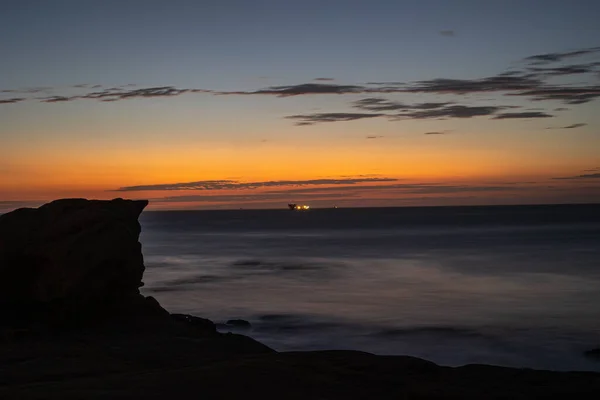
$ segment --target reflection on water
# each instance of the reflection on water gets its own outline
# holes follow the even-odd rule
[[[168,213],[145,213],[142,219],[144,252],[147,267],[144,294],[155,296],[169,311],[197,314],[218,322],[234,318],[248,319],[253,329],[244,332],[279,350],[299,350],[333,348],[350,348],[382,354],[407,354],[426,358],[442,364],[489,363],[540,368],[600,370],[600,365],[584,358],[582,351],[600,345],[600,245],[600,212],[554,217],[555,223],[548,223],[549,216],[540,212],[525,224],[487,216],[488,224],[476,222],[482,212],[464,218],[461,225],[455,215],[441,216],[450,223],[434,225],[424,213],[422,225],[414,215],[408,225],[402,215],[392,219],[389,209],[384,211],[354,210],[359,221],[371,221],[364,230],[347,221],[338,224],[325,214],[304,214],[298,226],[293,220],[281,221],[279,213],[262,229],[254,211],[244,220],[243,213],[207,212],[188,213],[186,218]]]

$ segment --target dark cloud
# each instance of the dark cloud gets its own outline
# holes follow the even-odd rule
[[[258,202],[262,203],[266,201],[273,200],[290,202],[290,193],[286,192],[281,193],[263,193],[241,194],[215,194],[197,195],[173,196],[151,199],[151,203],[167,203],[190,202],[200,202],[198,203],[209,202],[238,203],[247,203]],[[294,194],[294,201],[304,200],[335,199],[342,197],[353,197],[352,193],[334,193],[310,194]]]
[[[369,111],[400,111],[400,113],[392,115],[388,114],[391,119],[418,119],[441,118],[469,118],[479,116],[491,115],[504,108],[499,106],[473,106],[457,105],[452,102],[431,102],[411,104],[396,102],[380,98],[366,98],[354,102],[353,107]]]
[[[599,97],[600,97],[600,86],[577,87],[567,86],[545,86],[532,90],[510,94],[517,96],[525,96],[530,98],[535,101],[555,100],[562,101],[565,103],[574,105],[587,103]]]
[[[168,190],[216,190],[239,189],[253,189],[270,187],[293,186],[318,185],[333,185],[352,184],[368,182],[383,182],[398,181],[394,178],[358,178],[336,179],[293,180],[270,181],[248,182],[242,182],[231,180],[217,180],[199,181],[183,183],[159,184],[121,187],[115,191],[145,191]]]
[[[570,108],[560,107],[559,108],[555,108],[554,111],[568,111],[569,109]]]
[[[439,34],[443,36],[451,37],[455,36],[455,31],[453,30],[441,30],[443,31],[439,31]]]
[[[416,119],[473,118],[473,117],[494,115],[496,112],[509,107],[501,106],[471,106],[459,105],[449,102],[442,102],[420,103],[410,105],[391,101],[379,98],[366,98],[353,103],[354,107],[369,111],[399,111],[399,113],[392,114],[380,113],[322,113],[294,115],[285,118],[298,120],[297,125],[310,125],[318,123],[327,122],[350,121],[359,119],[379,117],[385,117],[391,120]]]
[[[527,69],[536,75],[558,76],[569,75],[592,73],[598,72],[598,67],[600,67],[600,63],[594,62],[595,63],[581,64],[577,64],[564,66],[543,68],[537,67],[531,67]]]
[[[163,87],[156,87],[127,90],[123,90],[119,88],[113,88],[90,93],[86,95],[80,96],[80,98],[91,99],[97,99],[103,101],[114,101],[135,98],[167,97],[177,96],[190,91],[190,89],[180,89],[170,86],[165,86]]]
[[[81,99],[96,100],[106,102],[145,98],[172,98],[188,93],[207,93],[217,95],[261,95],[279,97],[330,94],[350,95],[363,94],[367,95],[409,93],[438,94],[460,96],[494,93],[502,95],[519,96],[531,101],[559,101],[574,105],[590,102],[600,97],[600,86],[551,85],[546,82],[550,77],[595,72],[600,66],[600,62],[591,62],[568,65],[544,65],[600,51],[600,46],[568,52],[541,54],[524,59],[528,64],[519,71],[512,70],[497,75],[476,79],[452,79],[440,78],[407,83],[394,81],[349,85],[331,83],[335,78],[317,77],[310,83],[269,87],[248,91],[219,91],[168,86],[138,88],[132,83],[110,88],[89,84],[78,84],[70,87],[88,91],[78,95],[53,95],[49,88],[32,88],[24,90],[1,90],[5,93],[26,92],[30,93],[45,92],[47,97],[37,97],[41,101],[47,103],[66,102]],[[511,106],[478,106],[462,105],[455,102],[427,102],[410,104],[377,97],[369,97],[354,102],[350,106],[363,112],[318,113],[298,114],[285,117],[300,126],[326,122],[335,122],[384,117],[390,120],[445,118],[469,118],[481,116],[496,116],[492,119],[527,118],[547,118],[552,116],[542,111],[538,112],[529,111],[510,113],[499,113]],[[0,100],[0,104],[14,103],[27,100],[21,97],[10,99]],[[439,33],[451,37],[454,31],[446,30]]]
[[[496,115],[493,119],[517,119],[538,118],[548,118],[554,116],[543,112],[514,112],[512,113],[504,113]]]
[[[316,123],[329,122],[351,121],[360,119],[371,118],[385,116],[388,114],[376,113],[371,114],[365,113],[317,113],[313,114],[307,114],[295,115],[284,117],[287,119],[298,120],[297,125],[303,126],[304,125],[311,125]]]
[[[48,103],[63,102],[71,101],[79,99],[90,99],[108,102],[139,98],[170,97],[178,96],[185,93],[198,93],[211,92],[201,89],[180,89],[170,86],[156,87],[136,89],[124,89],[127,87],[135,86],[133,83],[119,87],[114,87],[88,93],[88,94],[72,96],[52,96],[39,98],[40,101]],[[81,88],[97,88],[101,85],[76,85]]]
[[[385,137],[381,135],[376,135],[374,136],[367,136],[366,139],[377,139]]]
[[[412,119],[448,118],[470,118],[480,116],[492,115],[501,109],[503,107],[493,106],[474,106],[452,105],[435,109],[421,110],[396,115],[401,119],[407,118]]]
[[[301,188],[269,191],[261,193],[256,192],[235,194],[209,194],[173,196],[151,199],[152,203],[161,202],[223,202],[227,203],[232,202],[238,203],[245,202],[263,202],[271,200],[287,201],[292,197],[295,201],[304,200],[317,201],[321,199],[348,198],[365,197],[365,193],[380,191],[385,191],[392,194],[403,195],[440,195],[462,193],[505,192],[524,191],[530,187],[499,186],[489,185],[453,185],[418,183],[420,184],[364,185],[329,187]]]
[[[21,102],[27,99],[23,98],[10,98],[8,99],[0,99],[0,104],[12,104]]]
[[[425,103],[407,104],[396,102],[381,98],[364,98],[353,103],[354,108],[370,111],[388,111],[411,110],[424,110],[437,109],[454,103],[451,102],[431,102]]]
[[[411,108],[411,106],[403,103],[395,102],[386,99],[380,98],[364,98],[366,99],[361,99],[354,102],[353,105],[356,108],[369,111],[387,111],[406,110]]]
[[[31,87],[33,88],[15,89],[8,89],[0,90],[0,93],[21,93],[32,94],[46,92],[52,91],[54,89],[51,87]]]
[[[47,103],[66,102],[79,98],[79,96],[73,96],[69,97],[63,96],[51,96],[49,97],[41,98],[41,101]]]
[[[587,124],[585,123],[575,123],[577,124],[573,124],[562,127],[562,129],[572,129],[587,126]]]
[[[445,131],[432,131],[430,132],[426,132],[423,134],[428,135],[442,135],[448,133]]]
[[[539,65],[562,61],[566,59],[585,55],[595,53],[600,51],[600,47],[593,47],[567,52],[561,52],[541,54],[528,57],[523,60],[530,63],[533,65]]]
[[[402,86],[407,84],[405,82],[393,81],[389,81],[387,82],[369,82],[365,83],[368,85],[381,86],[390,86],[397,87]]]
[[[306,83],[304,84],[281,86],[273,86],[255,91],[219,92],[214,92],[215,94],[222,95],[273,95],[279,97],[285,97],[316,94],[342,94],[361,93],[365,91],[365,87],[357,85],[345,85],[316,83]]]
[[[542,81],[536,78],[516,76],[501,76],[499,75],[485,78],[469,80],[457,79],[447,79],[441,78],[416,82],[416,83],[404,89],[405,92],[420,93],[459,94],[459,95],[471,93],[493,92],[498,91],[509,91],[532,90],[537,88],[542,85]]]
[[[600,179],[600,173],[592,173],[588,174],[583,174],[574,176],[553,178],[553,179],[560,180],[564,180],[583,179]]]
[[[497,75],[502,77],[505,76],[515,76],[522,75],[523,73],[523,71],[518,70],[515,70],[511,71],[507,71],[499,74]]]
[[[568,126],[556,127],[551,127],[545,129],[573,129],[586,126],[588,125],[585,123],[575,123],[577,124],[566,125]]]

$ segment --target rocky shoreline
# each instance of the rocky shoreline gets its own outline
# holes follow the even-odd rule
[[[144,268],[138,218],[148,202],[117,199],[110,201],[93,201],[82,199],[64,199],[49,203],[37,209],[19,209],[0,217],[0,399],[53,398],[144,398],[157,399],[189,396],[220,399],[236,398],[321,399],[404,398],[408,399],[489,398],[596,398],[600,390],[600,374],[588,372],[557,372],[475,365],[453,368],[439,366],[426,360],[403,356],[380,356],[354,351],[278,352],[244,335],[218,333],[213,322],[199,317],[167,313],[154,298],[140,295]],[[588,351],[587,356],[598,358],[598,349]],[[241,327],[244,321],[230,321]]]

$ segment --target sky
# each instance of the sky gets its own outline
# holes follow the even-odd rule
[[[326,1],[238,0],[157,1],[3,0],[0,4],[0,176],[0,213],[65,197],[150,199],[150,209],[282,208],[292,201],[319,207],[413,206],[600,202],[600,3],[596,0],[501,0],[330,0]]]

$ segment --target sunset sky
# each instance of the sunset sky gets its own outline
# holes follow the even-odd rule
[[[241,208],[282,208],[289,202],[307,203],[315,207],[561,203],[600,201],[600,1],[594,0],[437,0],[334,0],[62,1],[5,0],[0,5],[0,212],[66,197],[150,199],[152,209]]]

